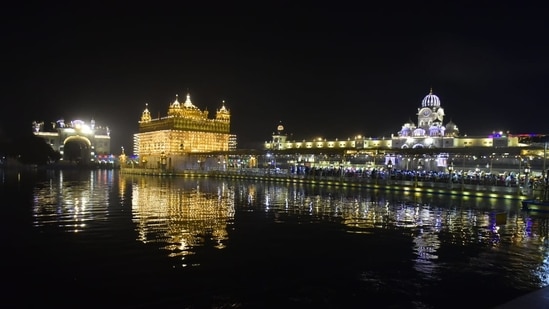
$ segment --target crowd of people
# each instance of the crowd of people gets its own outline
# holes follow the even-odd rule
[[[498,173],[491,173],[479,170],[456,170],[452,171],[422,170],[414,170],[379,168],[357,168],[335,167],[303,167],[292,167],[288,170],[290,174],[304,177],[323,177],[356,178],[391,180],[422,181],[471,184],[476,185],[506,186],[511,187],[523,187],[536,188],[547,183],[547,173],[536,175],[519,174],[513,171]]]

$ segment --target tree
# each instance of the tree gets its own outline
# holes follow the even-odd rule
[[[17,159],[20,163],[27,164],[32,164],[43,165],[59,161],[62,157],[60,153],[56,151],[43,139],[34,135],[31,131],[30,133],[2,140],[0,144],[0,152],[6,156]]]

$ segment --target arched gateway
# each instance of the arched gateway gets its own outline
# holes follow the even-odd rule
[[[89,125],[81,120],[74,120],[68,123],[63,120],[59,120],[47,128],[43,122],[34,122],[33,127],[35,135],[44,139],[55,150],[60,152],[64,161],[72,162],[80,164],[97,163],[103,161],[106,157],[110,156],[110,131],[108,127],[96,126],[95,122],[93,119]]]
[[[66,138],[63,143],[63,160],[79,163],[85,162],[89,162],[93,161],[91,155],[92,157],[92,143],[87,137],[78,135],[74,135]]]

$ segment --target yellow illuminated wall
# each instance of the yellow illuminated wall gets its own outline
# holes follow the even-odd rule
[[[174,102],[169,106],[167,116],[153,119],[147,106],[143,112],[139,124],[139,133],[134,135],[134,154],[146,158],[150,161],[161,161],[160,156],[171,157],[196,152],[228,151],[230,137],[230,112],[226,108],[223,101],[222,107],[216,111],[215,118],[208,118],[208,111],[202,111],[193,104],[188,93],[186,100],[183,104],[179,102],[177,96]]]

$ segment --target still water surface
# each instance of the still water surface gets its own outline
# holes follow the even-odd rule
[[[110,306],[121,308],[175,307],[180,308],[456,308],[462,307],[489,308],[548,285],[549,218],[522,212],[516,200],[471,198],[442,195],[408,195],[402,192],[248,181],[195,178],[168,178],[120,174],[116,171],[55,171],[26,173],[0,172],[3,217],[2,232],[5,289],[2,304],[12,307],[61,307],[82,308]]]

